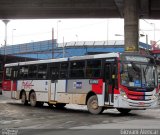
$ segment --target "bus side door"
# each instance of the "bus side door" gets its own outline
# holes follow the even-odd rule
[[[115,83],[115,79],[116,63],[113,61],[114,62],[110,61],[112,62],[106,61],[108,62],[105,62],[104,76],[105,86],[105,102],[109,104],[109,105],[113,105],[114,101],[114,93]]]
[[[5,69],[5,73],[3,83],[3,90],[6,97],[12,98],[16,98],[17,83],[16,79],[18,75],[18,69],[15,67],[8,67],[6,68]]]
[[[17,82],[18,72],[18,68],[20,67],[12,67],[12,75],[11,79],[12,77],[11,86],[11,98],[16,98],[17,86]]]
[[[50,72],[49,71],[50,75],[49,75],[51,79],[51,85],[50,96],[50,100],[55,101],[56,97],[56,88],[59,76],[59,65],[60,64],[56,63],[51,65],[49,70]]]

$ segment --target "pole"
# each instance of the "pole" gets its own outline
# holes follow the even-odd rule
[[[10,20],[1,20],[4,22],[5,26],[5,44],[4,44],[6,47],[7,43],[7,25]]]
[[[63,59],[65,56],[65,50],[64,39],[64,35],[63,37]]]
[[[58,36],[59,32],[59,27],[58,23],[62,21],[60,20],[58,20],[57,23],[57,48],[58,46],[58,37],[59,35]]]
[[[4,22],[5,26],[5,34],[4,47],[4,65],[6,62],[6,53],[7,39],[7,24],[8,24],[10,20],[1,20]]]
[[[108,46],[109,34],[109,20],[107,18],[107,44]]]
[[[154,27],[153,25],[154,29],[154,42],[155,40],[155,24],[153,22]]]
[[[15,30],[17,29],[12,29],[12,46],[14,42],[13,41],[13,36],[14,30]]]
[[[155,42],[155,23],[150,23],[150,25],[153,25],[153,38]]]
[[[54,57],[54,28],[52,28],[52,52],[51,50],[52,54],[52,60]]]
[[[149,48],[148,39],[148,35],[146,33],[146,45],[148,46],[147,50],[148,48],[147,52],[149,53]]]
[[[146,33],[146,44],[148,44],[148,35]]]

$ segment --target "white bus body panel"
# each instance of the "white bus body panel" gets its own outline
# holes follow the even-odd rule
[[[3,91],[2,89],[2,94],[4,97],[11,98],[11,91]]]
[[[29,92],[32,90],[34,90],[36,94],[37,101],[49,102],[48,101],[48,92],[50,89],[50,82],[52,81],[48,80],[21,80],[17,82],[17,91],[19,94],[21,90],[25,90],[27,95],[28,100],[29,98]]]
[[[56,91],[56,83],[51,83],[50,96],[50,100],[53,100],[54,102],[55,99],[56,94],[55,96],[56,92],[55,94]]]
[[[19,99],[19,95],[18,95],[17,91],[2,91],[2,95],[5,97],[15,99]]]

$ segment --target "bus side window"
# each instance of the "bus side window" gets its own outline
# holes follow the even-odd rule
[[[28,66],[21,66],[19,72],[19,78],[22,79],[27,79],[28,77]]]
[[[107,64],[105,66],[105,71],[104,76],[106,81],[110,84],[111,82],[111,76],[110,78],[111,75],[110,66],[111,65]]]
[[[87,62],[86,73],[86,77],[89,78],[93,78],[91,77],[96,78],[97,78],[101,77],[102,73],[100,72],[102,72],[101,68],[102,70],[102,65],[101,60],[88,60]]]
[[[18,67],[13,67],[12,72],[12,78],[13,80],[17,80],[18,78],[18,71],[19,71]]]
[[[84,73],[85,67],[85,61],[74,61],[70,63],[70,78],[84,78],[85,72]]]
[[[47,79],[47,64],[40,64],[42,65],[38,65],[38,79]]]
[[[68,76],[68,64],[69,66],[68,62],[63,62],[65,63],[61,63],[60,66],[60,79],[66,79]]]
[[[36,79],[37,77],[37,65],[31,65],[29,66],[28,77],[30,79]]]
[[[50,74],[51,80],[55,80],[59,79],[59,70],[60,66],[59,68],[59,63],[54,63],[50,64]]]
[[[117,89],[118,87],[118,73],[117,72],[118,68],[117,70],[118,65],[115,63],[113,64],[112,73],[112,79],[113,87]]]
[[[11,68],[6,68],[5,73],[5,80],[11,80],[12,72],[12,68],[10,67]]]

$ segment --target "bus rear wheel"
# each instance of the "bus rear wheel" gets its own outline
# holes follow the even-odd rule
[[[89,112],[93,114],[99,114],[103,112],[104,111],[104,107],[98,106],[98,100],[96,95],[94,95],[90,97],[87,102],[87,107]]]
[[[45,102],[37,102],[36,105],[38,107],[43,107],[44,103]]]
[[[30,102],[31,106],[36,107],[34,106],[38,106],[37,105],[36,93],[35,92],[31,92],[30,97]]]
[[[119,108],[116,109],[122,114],[128,114],[131,110],[131,109]]]
[[[26,94],[23,90],[21,97],[21,102],[23,105],[27,105],[28,103],[26,96]]]

